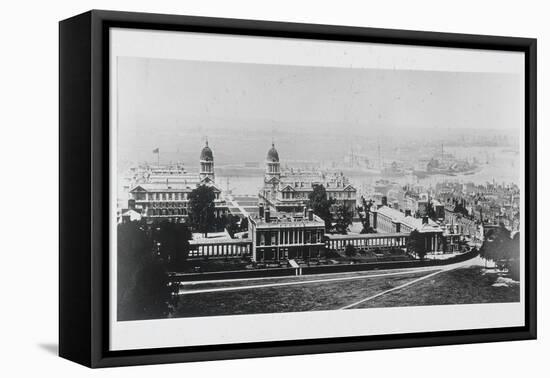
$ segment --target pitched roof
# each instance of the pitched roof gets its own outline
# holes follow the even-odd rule
[[[434,232],[441,231],[439,225],[432,220],[428,218],[428,223],[424,224],[421,218],[416,218],[411,216],[407,216],[400,211],[387,206],[383,206],[378,209],[378,213],[386,216],[392,219],[392,221],[401,223],[413,229],[415,229],[421,232],[427,232],[431,231]]]

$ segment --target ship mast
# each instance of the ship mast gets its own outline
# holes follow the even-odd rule
[[[381,155],[380,148],[380,144],[378,141],[378,144],[377,149],[378,153],[379,169],[382,169]]]

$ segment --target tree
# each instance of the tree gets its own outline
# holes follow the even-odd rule
[[[426,216],[427,216],[431,219],[436,219],[436,214],[435,209],[431,200],[427,203],[426,212]]]
[[[444,236],[442,236],[440,240],[440,246],[443,253],[447,252],[448,246],[448,241],[446,237]]]
[[[325,187],[322,185],[316,185],[313,190],[308,196],[309,200],[308,205],[313,211],[316,215],[320,217],[325,223],[325,227],[328,232],[332,229],[332,217],[331,208],[335,201],[333,198],[328,198]]]
[[[407,244],[407,251],[414,254],[423,261],[427,253],[425,245],[425,239],[423,235],[419,231],[415,229],[410,233]]]
[[[166,317],[168,310],[168,302],[171,296],[167,275],[163,263],[153,253],[153,240],[145,222],[128,222],[117,225],[117,316],[119,320],[148,319]]]
[[[338,205],[335,212],[335,221],[336,231],[341,234],[347,234],[347,229],[350,224],[352,224],[353,218],[353,214],[351,210],[347,207],[343,205]]]
[[[347,244],[345,248],[344,253],[350,260],[355,256],[357,252],[355,246],[354,246],[351,244]]]
[[[464,216],[469,216],[469,213],[465,206],[463,201],[459,201],[455,200],[455,203],[454,212],[459,213]]]
[[[373,204],[373,200],[366,201],[364,197],[362,196],[361,198],[362,202],[362,206],[357,207],[357,212],[360,218],[363,227],[361,231],[361,234],[373,233],[375,232],[373,228],[370,224],[370,211]],[[362,213],[363,212],[365,213],[364,217]]]
[[[202,232],[206,238],[208,233],[212,229],[214,217],[215,203],[214,205],[215,193],[212,187],[205,185],[200,185],[189,194],[189,210],[191,222],[198,232]]]
[[[241,228],[239,224],[240,219],[238,216],[234,215],[229,215],[227,218],[227,222],[226,227],[225,227],[231,238],[234,238],[235,234],[235,233],[239,232]]]
[[[240,232],[243,232],[248,231],[248,225],[249,227],[248,218],[242,218],[240,224]]]
[[[166,263],[169,268],[176,269],[181,269],[186,261],[189,253],[189,240],[191,240],[192,236],[191,232],[186,224],[180,223],[164,222],[159,225],[159,231],[156,236],[156,241],[160,243],[160,256]]]
[[[480,250],[480,256],[486,260],[493,261],[496,265],[506,269],[512,278],[516,280],[519,279],[520,271],[520,252],[519,233],[515,233],[513,236],[502,224],[499,228],[489,230],[486,234],[484,242]]]

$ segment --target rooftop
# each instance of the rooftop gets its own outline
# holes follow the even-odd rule
[[[339,234],[325,234],[325,238],[326,237],[331,240],[340,240],[363,239],[370,239],[384,237],[404,237],[410,235],[407,233],[372,233],[370,234],[349,234],[345,235]]]
[[[140,183],[135,185],[130,191],[131,192],[139,191],[138,188],[140,188],[147,192],[190,192],[198,186],[200,182],[193,182],[189,183],[183,182],[177,181],[179,182],[154,182]],[[214,189],[220,191],[215,185],[211,185]]]
[[[428,223],[424,225],[422,218],[416,218],[412,216],[407,216],[402,212],[398,210],[391,208],[387,206],[383,206],[378,209],[378,213],[386,216],[392,219],[393,222],[398,222],[418,231],[423,232],[427,232],[431,231],[434,232],[441,231],[439,225],[432,220],[428,218]]]
[[[181,191],[190,191],[196,188],[196,184],[185,183],[179,182],[154,182],[152,183],[140,183],[130,190],[131,192],[136,191],[139,187],[148,192],[158,191],[167,192],[174,191],[172,192]]]
[[[250,220],[255,223],[257,227],[267,228],[266,227],[272,228],[289,227],[324,227],[325,223],[321,218],[313,214],[313,220],[310,220],[301,213],[280,213],[272,212],[270,215],[270,221],[266,222],[265,218],[262,218],[257,215],[251,216]]]

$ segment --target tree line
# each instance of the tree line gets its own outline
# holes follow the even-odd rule
[[[189,199],[189,216],[187,222],[183,223],[164,221],[149,223],[144,220],[120,223],[117,228],[117,278],[118,320],[165,318],[177,305],[177,285],[171,285],[167,272],[180,271],[186,269],[192,236],[192,232],[201,232],[206,237],[208,233],[226,229],[232,238],[238,232],[247,231],[248,224],[237,216],[226,214],[215,217],[215,193],[213,188],[202,185],[191,191]]]
[[[336,199],[331,198],[327,195],[326,188],[322,185],[316,185],[308,197],[308,206],[312,209],[314,213],[324,221],[326,232],[330,233],[347,234],[348,227],[352,224],[353,218],[353,210],[342,204],[337,204]]]
[[[491,261],[495,263],[497,267],[507,270],[511,278],[518,281],[520,277],[520,233],[511,234],[509,230],[508,231],[502,223],[498,228],[488,230],[485,234],[485,240],[480,250],[480,256],[488,261]]]

